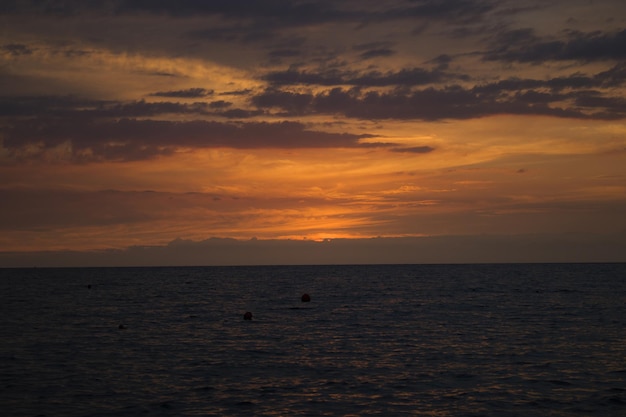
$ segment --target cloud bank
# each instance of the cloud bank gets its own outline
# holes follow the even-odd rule
[[[557,235],[477,236],[450,236],[407,238],[331,239],[319,242],[303,240],[242,240],[213,238],[202,241],[193,241],[178,239],[164,246],[137,246],[122,250],[91,251],[79,252],[74,251],[40,252],[32,254],[0,252],[0,267],[132,266],[174,266],[253,265],[366,264],[518,263],[539,262],[626,262],[626,234],[617,234],[610,236],[591,236],[572,234]]]

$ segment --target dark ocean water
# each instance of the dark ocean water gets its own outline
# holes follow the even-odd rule
[[[522,265],[443,265],[154,268],[0,269],[0,414],[7,416],[125,416],[148,415],[179,416],[408,415],[445,416],[626,416],[626,264],[526,264]],[[310,304],[299,301],[303,292],[312,295]],[[251,321],[242,320],[246,310],[254,313]]]

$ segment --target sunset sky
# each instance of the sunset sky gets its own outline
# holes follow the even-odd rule
[[[115,253],[128,258],[140,248],[153,254],[135,264],[177,263],[174,249],[183,245],[198,253],[189,263],[259,263],[258,256],[247,258],[245,247],[282,243],[287,245],[346,243],[345,254],[359,252],[360,243],[382,242],[365,261],[436,261],[585,260],[626,260],[626,216],[626,3],[622,0],[307,0],[39,1],[3,0],[0,6],[0,265],[32,265],[55,254]],[[528,250],[528,256],[484,258],[434,256],[447,251],[445,242],[463,241],[466,249],[486,241],[493,247]],[[422,251],[433,241],[433,258],[384,258],[384,251],[396,252],[393,242]],[[203,251],[214,253],[228,253],[234,245],[237,259],[203,257]],[[279,245],[283,257],[269,257],[274,262],[297,262]],[[562,253],[569,241],[579,252]],[[85,264],[117,264],[109,258]],[[319,258],[318,262],[342,262],[342,258]],[[543,258],[533,257],[540,246]]]

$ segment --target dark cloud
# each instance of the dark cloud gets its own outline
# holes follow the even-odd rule
[[[183,18],[202,16],[215,16],[221,19],[221,24],[217,26],[213,25],[203,29],[192,29],[186,34],[192,39],[217,42],[228,42],[259,43],[263,42],[288,43],[294,37],[286,38],[280,35],[281,30],[311,25],[338,22],[359,21],[370,13],[358,8],[352,9],[337,7],[336,3],[328,0],[297,1],[287,0],[267,0],[261,1],[235,0],[219,0],[213,1],[189,0],[171,1],[167,0],[144,2],[117,0],[116,14],[157,14]]]
[[[519,102],[523,103],[534,104],[542,104],[546,105],[553,102],[558,101],[567,97],[568,96],[539,91],[531,90],[528,91],[520,92],[516,92],[514,95],[514,99]]]
[[[12,43],[14,44],[7,44],[0,46],[0,51],[3,51],[8,54],[15,57],[19,56],[30,55],[35,51],[27,45],[22,44],[18,44]]]
[[[63,55],[67,58],[71,58],[82,57],[87,56],[92,54],[92,51],[80,49],[66,49],[62,51]]]
[[[104,106],[90,110],[85,110],[86,115],[92,117],[148,117],[165,114],[210,114],[210,104],[203,102],[196,102],[188,104],[183,104],[176,102],[161,102],[151,103],[141,100],[127,103],[116,103],[112,105]]]
[[[609,88],[612,87],[617,87],[626,84],[626,63],[621,62],[608,70],[597,74],[594,76],[594,80],[598,82],[600,86]]]
[[[626,99],[623,97],[609,97],[603,96],[595,92],[591,91],[592,92],[580,92],[576,93],[575,103],[582,107],[593,107],[602,108],[600,107],[610,108],[616,110],[621,110],[622,113],[626,113]]]
[[[496,15],[501,16],[513,16],[522,13],[531,11],[536,11],[546,7],[547,5],[543,2],[540,1],[538,5],[526,4],[517,4],[514,6],[510,6],[506,5],[493,13]]]
[[[495,9],[498,3],[497,1],[483,0],[410,0],[408,6],[399,8],[386,14],[396,17],[410,17],[424,19],[432,19],[453,21],[460,22],[469,22],[473,23],[480,20],[489,12]]]
[[[0,7],[0,13],[24,16],[68,17],[93,16],[104,16],[117,17],[127,15],[140,17],[147,16],[172,17],[178,19],[205,17],[214,17],[222,22],[217,26],[213,23],[204,29],[190,28],[187,35],[193,39],[223,42],[227,41],[252,42],[256,43],[286,39],[279,36],[280,30],[333,22],[358,22],[372,13],[359,7],[357,2],[348,7],[329,0],[312,0],[308,1],[276,0],[251,1],[245,0],[155,0],[151,1],[135,0],[65,0],[61,2],[49,0],[5,0]]]
[[[115,103],[106,101],[85,99],[71,96],[0,96],[0,116],[44,116],[64,114],[69,111],[74,111],[78,108],[100,108]]]
[[[372,264],[518,263],[539,262],[626,262],[626,238],[623,234],[599,235],[579,233],[543,234],[508,235],[483,234],[476,236],[450,235],[423,237],[383,237],[367,239],[330,239],[319,242],[310,240],[269,240],[259,239],[239,240],[215,237],[199,241],[176,239],[166,245],[156,246],[133,246],[123,249],[91,251],[5,252],[0,252],[0,265],[4,267],[20,267],[119,266],[253,265]]]
[[[329,0],[268,0],[260,1],[238,0],[155,0],[151,1],[135,0],[66,0],[62,2],[49,0],[3,0],[0,13],[9,14],[31,14],[51,16],[73,16],[92,13],[116,15],[139,15],[144,14],[169,16],[179,18],[203,16],[217,16],[223,19],[233,21],[252,21],[260,27],[289,27],[334,22],[348,22],[363,23],[412,18],[423,20],[434,19],[461,22],[474,22],[481,19],[499,4],[494,0],[417,0],[399,1],[388,4],[384,13],[374,2],[337,2]]]
[[[50,0],[45,0],[41,1],[35,0],[4,0],[0,8],[0,13],[7,14],[34,14],[54,16],[69,16],[74,15],[94,9],[100,9],[104,6],[105,0],[97,0],[90,2],[82,2],[78,0],[68,0],[61,2]]]
[[[277,89],[269,89],[264,92],[253,97],[251,101],[256,106],[262,108],[278,108],[283,109],[293,115],[302,115],[311,112],[311,106],[315,98],[314,94],[306,93],[301,93],[285,91]]]
[[[449,65],[453,60],[453,59],[450,55],[446,54],[442,54],[429,61],[429,63],[432,63],[436,65],[438,70],[444,70],[448,69]]]
[[[125,119],[113,121],[101,121],[66,119],[48,119],[40,118],[15,123],[3,132],[3,145],[11,153],[18,156],[22,150],[30,146],[39,146],[42,152],[68,142],[71,146],[72,157],[76,160],[131,160],[152,158],[157,155],[168,155],[180,148],[198,148],[219,147],[242,148],[309,148],[332,147],[359,147],[359,140],[373,137],[369,135],[358,135],[346,133],[331,133],[307,129],[303,124],[296,122],[281,122],[227,123],[203,121],[199,120],[182,122],[174,121]]]
[[[281,109],[282,115],[339,114],[349,117],[379,119],[418,119],[423,120],[460,119],[498,114],[539,115],[576,118],[619,119],[624,117],[622,102],[617,98],[611,98],[609,89],[626,84],[626,66],[620,63],[605,71],[590,75],[576,73],[571,75],[546,79],[513,78],[467,87],[451,85],[414,90],[399,88],[385,92],[367,91],[366,87],[383,87],[388,86],[411,87],[445,80],[447,74],[436,70],[431,71],[416,69],[385,73],[372,72],[365,74],[336,70],[317,73],[293,70],[268,74],[267,78],[274,86],[253,97],[251,101],[256,107]],[[316,94],[304,91],[283,90],[281,86],[298,85],[333,85],[354,86],[353,88],[336,87]],[[446,62],[447,58],[442,57],[440,62]]]
[[[584,108],[593,108],[597,109],[596,115],[598,118],[602,118],[610,120],[617,120],[626,118],[626,99],[621,96],[618,97],[604,96],[594,91],[582,91],[580,92],[573,93],[569,96],[574,98],[575,105]]]
[[[358,44],[353,46],[353,49],[357,51],[362,51],[359,55],[360,58],[365,60],[374,58],[383,57],[393,56],[396,52],[391,48],[393,42],[370,42],[372,43]]]
[[[496,34],[495,37],[491,42],[496,51],[503,50],[512,45],[516,45],[536,43],[540,43],[540,38],[534,34],[534,29],[530,28],[520,28],[522,29],[517,29],[501,31]]]
[[[175,1],[167,0],[139,1],[131,0],[117,0],[116,13],[134,13],[139,12],[177,16],[216,15],[233,19],[251,18],[258,19],[268,19],[283,22],[291,22],[291,25],[330,21],[348,18],[353,14],[334,7],[335,3],[327,0],[307,1],[307,2],[287,0],[268,0],[251,2],[247,0],[215,0],[211,1],[197,0],[179,0]]]
[[[41,97],[0,97],[0,116],[32,116],[66,118],[89,120],[100,118],[148,117],[167,114],[188,115],[192,114],[209,115],[213,113],[213,108],[210,103],[200,102],[189,103],[167,102],[147,102],[143,100],[128,102],[122,102],[84,99],[71,96],[45,96]]]
[[[251,93],[253,91],[250,89],[246,89],[242,90],[236,90],[223,92],[218,95],[223,95],[242,96],[247,95]]]
[[[217,28],[202,29],[189,31],[187,35],[191,38],[198,40],[217,42],[233,42],[237,41],[247,43],[257,43],[275,41],[279,36],[275,33],[276,27],[266,29],[261,27],[253,26],[234,25],[232,26],[225,26]]]
[[[391,149],[392,152],[403,153],[414,153],[421,154],[433,152],[435,148],[428,146],[416,146],[418,147],[413,147],[395,148]]]
[[[626,83],[626,65],[622,64],[618,64],[613,67],[605,71],[592,75],[586,75],[578,73],[567,76],[557,77],[544,80],[533,79],[511,78],[491,83],[477,85],[473,90],[478,93],[485,94],[492,94],[500,92],[513,91],[518,91],[532,89],[548,89],[556,92],[568,89],[608,88],[621,86]]]
[[[160,77],[178,77],[178,75],[173,73],[157,71],[153,71],[151,72],[146,72],[147,75],[155,76]]]
[[[352,48],[356,51],[366,51],[374,49],[387,49],[391,48],[394,44],[393,42],[387,41],[376,41],[374,42],[363,43],[352,45],[354,46]]]
[[[171,91],[157,92],[150,95],[155,96],[162,97],[181,98],[200,98],[209,96],[214,94],[214,90],[209,90],[202,88],[190,88],[190,89]]]
[[[267,56],[272,64],[280,64],[284,59],[294,58],[298,57],[302,55],[302,51],[298,48],[292,48],[286,47],[288,48],[273,48],[267,52]]]
[[[347,90],[340,88],[334,88],[317,94],[299,93],[270,89],[253,98],[253,103],[262,108],[279,108],[287,115],[320,114],[339,114],[349,117],[364,119],[409,119],[426,120],[463,119],[501,114],[524,115],[542,115],[558,117],[607,119],[604,109],[582,109],[575,106],[561,107],[555,105],[565,97],[561,95],[550,96],[539,93],[529,93],[503,94],[496,88],[485,86],[481,90],[467,89],[460,86],[450,86],[442,88],[428,88],[416,91],[394,90],[386,92],[370,91],[366,92],[356,89]],[[553,107],[548,105],[554,103]]]
[[[308,85],[332,85],[343,84],[343,74],[340,70],[333,69],[322,72],[311,72],[288,69],[290,70],[271,72],[261,77],[265,80],[275,85],[303,84]]]
[[[274,85],[317,85],[330,86],[347,85],[364,87],[399,86],[413,86],[441,82],[445,80],[467,78],[462,75],[448,73],[438,70],[431,70],[420,68],[409,68],[396,71],[391,71],[385,72],[373,71],[362,73],[354,71],[344,71],[337,69],[331,69],[317,72],[311,71],[302,71],[291,69],[284,71],[277,71],[266,74],[263,79]]]
[[[387,48],[382,48],[378,49],[373,49],[363,52],[358,56],[362,59],[369,59],[381,57],[387,57],[395,54],[395,51],[391,49]]]
[[[626,29],[618,32],[608,33],[597,31],[587,33],[578,31],[569,31],[564,40],[545,40],[535,35],[534,30],[526,28],[500,33],[492,43],[492,48],[484,56],[484,60],[497,60],[509,62],[521,62],[538,63],[553,60],[559,61],[564,60],[590,61],[609,60],[623,60],[626,56]]]
[[[176,102],[159,102],[151,103],[140,100],[140,101],[116,103],[109,103],[90,109],[86,109],[76,112],[75,116],[86,118],[124,118],[147,117],[166,115],[186,115],[217,116],[229,118],[247,118],[257,116],[263,114],[263,110],[253,109],[231,109],[232,103],[224,100],[218,100],[207,103],[207,102],[180,103]]]
[[[266,111],[262,110],[257,110],[235,109],[230,109],[216,113],[218,115],[230,119],[245,119],[264,115]]]
[[[233,103],[222,100],[217,100],[219,101],[214,101],[209,103],[209,107],[215,109],[223,109],[232,106],[232,104]]]
[[[72,225],[85,226],[110,226],[116,224],[130,222],[141,222],[151,219],[149,213],[137,213],[128,199],[118,199],[114,215],[111,215],[110,196],[122,193],[106,192],[80,192],[64,190],[42,190],[30,189],[0,189],[0,197],[4,203],[0,208],[0,230],[6,231],[19,230],[39,230],[50,227],[68,227]],[[46,201],[45,208],[40,201]]]
[[[299,56],[301,53],[301,51],[297,49],[274,49],[276,50],[272,50],[267,54],[271,58],[287,58]]]

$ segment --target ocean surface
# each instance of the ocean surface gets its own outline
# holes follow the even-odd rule
[[[492,265],[281,266],[254,267],[0,269],[0,414],[4,416],[361,416],[370,415],[473,416],[626,416],[626,264],[498,264]],[[300,302],[303,293],[309,293],[311,302]],[[253,314],[252,320],[242,319],[247,310]]]

